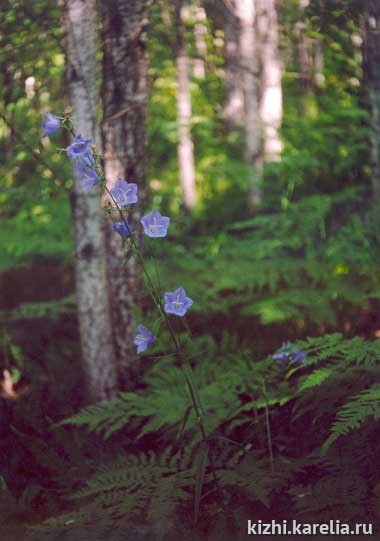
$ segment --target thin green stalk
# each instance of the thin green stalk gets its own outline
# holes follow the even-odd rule
[[[201,404],[192,375],[192,368],[190,362],[181,350],[180,345],[175,334],[170,321],[162,305],[161,299],[154,294],[150,293],[167,327],[175,348],[175,350],[180,359],[185,362],[187,368],[190,373],[184,375],[196,416],[197,421],[199,426],[203,441],[208,445],[208,438],[205,426],[203,421],[202,408]],[[134,239],[128,223],[120,207],[107,186],[105,186],[105,190],[112,200],[123,222],[126,226],[130,234],[130,240],[133,247],[138,258],[145,277],[152,288],[152,292],[154,292],[154,285],[146,268],[145,263]],[[211,470],[214,482],[220,495],[222,508],[225,512],[222,493],[217,477],[215,464],[211,453],[208,454],[209,458]]]
[[[107,186],[103,171],[99,168],[95,161],[95,168],[101,179],[101,184],[105,191],[112,201],[122,221],[125,225],[129,234],[129,240],[139,262],[148,286],[148,291],[152,298],[161,316],[167,327],[177,355],[182,362],[186,367],[189,373],[184,373],[186,385],[187,385],[197,420],[203,440],[207,446],[209,445],[207,433],[203,419],[201,403],[193,379],[192,367],[186,356],[182,351],[179,343],[167,314],[164,309],[160,296],[156,293],[154,284],[146,268],[144,260],[128,223],[121,208],[115,199]],[[210,452],[209,454],[209,460],[213,478],[221,499],[221,506],[224,512],[227,512],[224,506],[222,492],[217,478],[215,464]],[[75,134],[71,123],[68,128],[75,138]]]
[[[266,401],[265,406],[265,420],[267,437],[271,468],[273,474],[275,470],[274,463],[273,450],[270,423],[269,409],[267,403],[266,390],[264,380],[262,384],[263,386],[263,393],[265,401]]]

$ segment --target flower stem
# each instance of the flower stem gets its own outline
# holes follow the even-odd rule
[[[271,430],[270,423],[270,417],[269,413],[268,402],[266,394],[266,389],[264,381],[262,383],[264,399],[265,399],[265,421],[267,437],[269,454],[272,474],[275,470],[274,463],[273,450]]]
[[[95,158],[95,170],[99,175],[101,184],[105,191],[112,201],[116,208],[119,215],[129,234],[129,239],[134,252],[142,269],[147,285],[148,291],[162,318],[167,327],[170,336],[173,343],[175,352],[181,362],[181,365],[184,370],[184,376],[199,427],[202,439],[207,446],[209,446],[209,440],[203,418],[203,413],[201,403],[193,378],[193,371],[189,360],[182,350],[169,318],[164,309],[160,295],[156,293],[156,288],[150,275],[147,269],[143,258],[133,234],[120,206],[115,199],[106,184],[104,173],[97,163]],[[217,477],[215,465],[211,452],[208,454],[211,470],[216,489],[220,495],[220,501],[223,511],[227,513],[223,500],[223,494]],[[71,121],[70,121],[66,127],[75,138],[75,133]],[[185,326],[189,332],[187,323]]]
[[[203,419],[203,415],[201,403],[193,379],[193,373],[191,365],[187,357],[182,351],[168,316],[164,310],[160,297],[156,296],[155,287],[147,269],[143,258],[131,231],[129,224],[125,218],[121,208],[106,185],[105,184],[104,189],[113,202],[123,222],[126,226],[130,235],[131,244],[136,254],[150,289],[150,293],[154,302],[157,307],[162,318],[166,325],[173,343],[176,353],[180,360],[184,362],[188,373],[184,372],[185,381],[188,388],[203,441],[209,446],[208,439],[205,425]],[[215,485],[220,496],[222,509],[225,510],[224,507],[222,491],[217,478],[215,464],[210,451],[209,456],[210,467]]]

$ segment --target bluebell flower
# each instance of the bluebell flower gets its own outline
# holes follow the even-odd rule
[[[136,203],[138,199],[137,196],[137,188],[138,190],[137,184],[133,183],[129,183],[122,179],[118,179],[114,188],[111,189],[110,192],[117,203],[121,207],[130,204]]]
[[[272,357],[275,361],[276,360],[281,363],[285,363],[287,361],[292,361],[298,364],[302,364],[307,358],[307,354],[301,350],[292,346],[289,341],[283,343],[281,347]]]
[[[174,314],[183,317],[192,304],[193,304],[193,300],[191,298],[187,297],[184,288],[180,287],[173,292],[166,292],[164,295],[165,304],[164,309],[166,313],[170,314]]]
[[[289,356],[291,360],[297,364],[302,364],[307,358],[307,354],[301,350],[297,348],[294,348],[290,354]]]
[[[91,139],[87,139],[82,137],[81,135],[77,135],[70,145],[66,149],[67,154],[70,160],[75,161],[83,162],[88,165],[92,164],[94,162],[92,153],[91,148]]]
[[[54,115],[49,112],[46,112],[46,119],[42,122],[42,127],[44,131],[43,137],[49,136],[57,132],[61,127],[61,123],[59,119]]]
[[[140,324],[137,328],[137,334],[134,339],[134,343],[137,347],[137,354],[144,352],[148,348],[154,344],[155,340],[154,336],[144,325]]]
[[[118,232],[121,236],[126,238],[130,237],[131,233],[131,228],[127,221],[127,224],[122,221],[118,221],[113,224],[112,227],[114,231]]]
[[[279,351],[279,352],[274,354],[272,357],[275,360],[281,363],[283,363],[289,358],[288,353],[283,352]]]
[[[144,229],[146,235],[152,238],[164,237],[166,236],[170,221],[170,218],[162,216],[157,210],[153,210],[151,213],[143,217],[142,217],[140,221]]]
[[[96,171],[94,166],[90,165],[79,159],[74,161],[73,168],[75,174],[79,176],[81,186],[85,189],[91,188],[99,183],[100,179],[99,175]]]

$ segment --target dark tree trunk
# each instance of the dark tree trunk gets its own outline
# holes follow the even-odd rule
[[[377,203],[380,199],[380,2],[377,0],[367,0],[367,6],[365,16],[365,33],[363,63],[364,79],[367,92],[370,115],[370,145],[371,167],[371,175],[373,195]]]
[[[76,284],[83,366],[90,401],[96,401],[112,397],[116,390],[116,372],[112,340],[106,270],[103,211],[101,207],[100,191],[95,188],[85,191],[81,186],[79,180],[75,175],[71,199],[72,203],[73,225],[75,244]],[[95,144],[99,142],[99,132],[97,122],[96,47],[96,7],[95,0],[63,0],[63,25],[65,36],[66,64],[66,76],[69,100],[73,110],[73,119],[76,133],[92,139]]]
[[[109,189],[120,178],[138,184],[139,208],[144,205],[146,189],[146,118],[147,96],[147,69],[146,32],[148,20],[148,0],[101,0],[103,51],[103,82],[102,86],[103,118],[102,131],[104,167]],[[141,290],[139,277],[140,273],[135,258],[130,256],[126,264],[122,238],[108,227],[107,249],[108,276],[112,299],[111,305],[113,337],[119,368],[119,374],[124,384],[131,374],[130,369],[135,357],[133,342],[132,308],[137,303],[137,296]],[[139,231],[138,221],[141,216],[135,205],[131,205],[128,218],[135,232]]]

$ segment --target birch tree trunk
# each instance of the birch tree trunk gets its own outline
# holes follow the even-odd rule
[[[282,73],[279,51],[279,39],[278,24],[276,8],[276,0],[256,0],[257,12],[257,28],[260,50],[261,72],[260,113],[262,128],[263,150],[263,158],[266,163],[280,160],[282,148],[282,142],[280,138],[279,131],[282,120],[282,87],[281,85]]]
[[[311,91],[312,87],[312,64],[311,43],[309,38],[306,34],[307,24],[301,20],[294,25],[294,35],[296,43],[296,53],[298,68],[298,84],[300,96],[303,96]]]
[[[194,8],[195,10],[195,20],[194,33],[195,43],[197,55],[193,62],[193,73],[195,77],[201,79],[205,77],[206,72],[206,68],[205,61],[207,54],[207,47],[206,40],[207,30],[206,23],[207,19],[205,10],[202,5],[197,4]]]
[[[148,0],[101,0],[103,51],[103,82],[102,86],[103,118],[102,130],[104,166],[109,188],[112,188],[117,179],[121,178],[138,185],[139,208],[144,205],[146,186],[146,129],[147,83],[146,31],[148,19]],[[137,263],[134,257],[130,257],[125,264],[125,251],[122,238],[109,229],[107,237],[107,252],[108,274],[112,300],[111,305],[113,337],[119,370],[119,375],[126,385],[130,386],[131,365],[135,358],[135,348],[133,344],[132,307],[137,303],[137,295],[141,288]],[[138,223],[140,215],[133,204],[130,208],[129,220],[134,231],[139,231]]]
[[[244,101],[242,77],[242,71],[240,67],[239,40],[239,21],[235,13],[235,9],[234,0],[231,0],[231,6],[225,5],[223,10],[224,46],[224,81],[225,97],[224,116],[232,129],[242,126],[244,111]]]
[[[262,199],[262,190],[261,183],[263,159],[262,161],[261,138],[260,113],[259,108],[259,84],[258,61],[258,45],[255,30],[255,4],[254,0],[236,0],[236,13],[240,22],[240,64],[242,72],[244,103],[244,111],[245,117],[244,121],[245,131],[245,156],[246,162],[249,168],[249,182],[250,186],[249,197],[249,206],[253,212],[261,203]]]
[[[380,2],[377,0],[368,0],[367,3],[365,17],[365,31],[363,67],[365,84],[367,92],[370,115],[370,147],[371,169],[371,176],[373,196],[377,202],[380,200]]]
[[[189,60],[187,55],[186,46],[184,35],[183,14],[183,0],[174,0],[175,16],[174,22],[176,31],[175,48],[177,80],[177,110],[178,132],[178,155],[180,182],[183,194],[183,203],[185,210],[191,211],[196,202],[195,169],[193,145],[191,134],[191,127],[192,111],[190,90],[189,69]]]
[[[75,251],[76,284],[83,368],[87,386],[89,401],[98,401],[112,397],[116,390],[117,383],[116,379],[115,360],[112,342],[106,270],[106,260],[103,223],[103,211],[101,207],[100,192],[96,188],[86,191],[81,188],[79,179],[75,177],[72,192],[72,210]],[[99,144],[99,132],[97,122],[96,48],[96,0],[64,0],[62,4],[63,8],[63,25],[65,36],[66,64],[66,76],[69,100],[73,110],[73,120],[76,133],[92,139],[94,143]]]
[[[324,56],[323,45],[320,40],[316,40],[314,44],[313,72],[313,79],[314,85],[316,89],[324,87],[325,82],[325,78],[323,73],[324,67]]]

